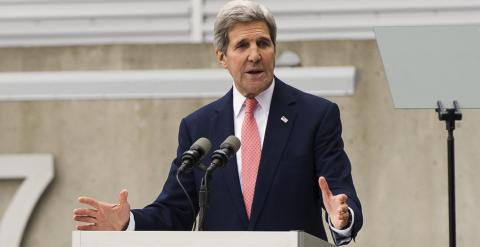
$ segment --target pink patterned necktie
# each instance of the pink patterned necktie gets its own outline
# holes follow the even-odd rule
[[[247,98],[245,102],[245,113],[242,128],[241,140],[242,146],[241,145],[242,153],[241,151],[242,167],[241,171],[242,187],[242,191],[245,205],[248,217],[250,220],[251,208],[253,199],[260,160],[261,152],[260,137],[256,121],[254,116],[254,112],[258,102],[254,99]]]

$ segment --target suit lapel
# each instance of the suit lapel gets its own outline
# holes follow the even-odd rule
[[[257,178],[255,190],[250,221],[248,228],[250,230],[254,230],[255,225],[263,208],[264,202],[269,192],[284,149],[289,137],[296,115],[295,99],[291,89],[279,79],[275,78],[276,82],[273,94],[270,108],[262,151],[261,159]]]
[[[212,133],[212,148],[217,149],[224,140],[230,135],[234,135],[234,124],[233,101],[232,89],[220,101],[216,110],[216,116],[212,119],[213,123],[213,128],[210,133]],[[236,158],[234,155],[225,167],[218,169],[221,176],[226,184],[238,215],[242,224],[246,229],[248,225],[248,220],[243,200],[240,184]]]

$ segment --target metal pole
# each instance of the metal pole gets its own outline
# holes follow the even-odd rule
[[[448,138],[447,142],[448,148],[448,183],[449,205],[449,233],[450,247],[456,247],[456,219],[455,214],[456,216],[455,207],[455,177],[454,154],[454,142],[453,129],[448,129]]]
[[[455,195],[455,168],[454,145],[454,137],[453,133],[455,129],[455,121],[462,120],[462,114],[458,102],[454,99],[453,104],[454,107],[449,109],[445,109],[441,101],[437,101],[437,105],[436,112],[438,113],[438,117],[440,121],[446,121],[446,128],[448,132],[447,144],[448,164],[448,189],[449,211],[449,247],[456,247],[456,228]]]

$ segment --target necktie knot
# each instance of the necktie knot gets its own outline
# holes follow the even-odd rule
[[[247,98],[245,101],[245,112],[248,113],[253,113],[255,109],[255,108],[257,105],[257,100],[254,98]]]

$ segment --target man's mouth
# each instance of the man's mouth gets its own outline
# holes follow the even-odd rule
[[[263,72],[263,70],[259,69],[250,69],[252,70],[247,70],[246,73],[248,74],[255,75],[259,74]]]

